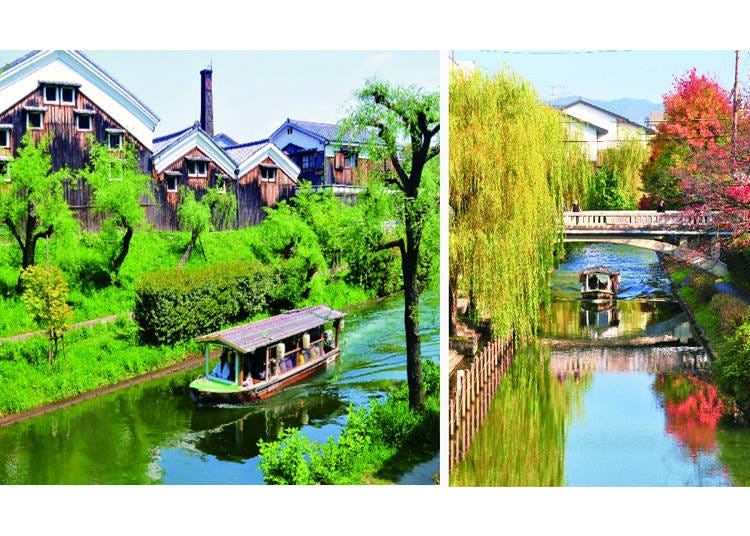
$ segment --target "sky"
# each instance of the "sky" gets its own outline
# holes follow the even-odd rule
[[[564,50],[530,50],[482,50],[453,52],[456,61],[471,60],[490,73],[494,73],[504,65],[533,84],[540,97],[546,101],[563,97],[580,97],[597,100],[612,100],[621,98],[644,99],[657,104],[662,104],[664,94],[673,91],[675,77],[681,77],[692,68],[696,68],[698,74],[707,74],[730,92],[734,84],[735,50],[707,50],[699,51],[677,50],[614,50],[592,49]],[[739,71],[739,88],[750,89],[750,50],[740,50]]]
[[[241,144],[266,138],[288,118],[315,122],[334,123],[345,117],[349,107],[355,103],[354,92],[363,87],[367,79],[377,77],[398,85],[414,85],[428,92],[440,91],[440,55],[438,51],[324,51],[156,50],[81,50],[85,55],[131,92],[160,118],[155,131],[155,137],[178,131],[191,125],[200,118],[200,71],[210,66],[213,70],[214,133],[225,133]],[[29,51],[0,51],[0,66],[14,60]]]

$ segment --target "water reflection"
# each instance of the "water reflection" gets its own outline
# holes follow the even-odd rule
[[[750,431],[725,425],[726,406],[705,378],[709,363],[705,350],[695,342],[687,317],[670,297],[669,282],[653,252],[618,245],[588,244],[576,250],[552,277],[552,302],[543,313],[540,340],[545,344],[532,344],[521,353],[502,382],[483,426],[465,460],[456,466],[450,478],[451,485],[492,486],[710,486],[749,485],[750,481]],[[582,267],[604,263],[618,268],[622,275],[622,290],[617,301],[598,308],[582,302],[576,278]]]
[[[322,444],[330,437],[337,438],[345,422],[349,405],[365,405],[373,398],[383,398],[387,388],[405,379],[405,344],[403,326],[403,296],[396,296],[350,311],[342,342],[342,357],[330,366],[264,401],[252,406],[197,408],[190,398],[188,384],[201,370],[189,371],[143,383],[15,424],[0,428],[0,484],[199,484],[263,484],[263,478],[258,466],[258,439],[274,440],[287,428],[301,428],[303,436]],[[422,295],[420,320],[423,359],[439,358],[439,292],[435,290]]]

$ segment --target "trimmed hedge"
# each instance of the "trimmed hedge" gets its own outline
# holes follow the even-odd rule
[[[187,341],[197,336],[216,331],[234,322],[252,317],[266,310],[271,291],[276,286],[277,272],[257,262],[233,261],[193,270],[187,269],[175,269],[146,274],[136,287],[134,318],[139,327],[139,334],[142,342],[148,344],[173,344],[180,341]]]

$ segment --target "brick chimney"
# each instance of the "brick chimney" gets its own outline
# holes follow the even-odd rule
[[[201,102],[200,123],[201,127],[210,137],[214,137],[213,112],[212,83],[212,68],[208,68],[201,71]]]

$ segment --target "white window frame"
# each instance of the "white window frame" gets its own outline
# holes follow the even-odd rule
[[[59,86],[51,84],[47,84],[43,86],[43,102],[46,104],[58,104],[60,101],[60,97]],[[48,98],[48,91],[53,89],[54,93],[54,98],[52,99]]]
[[[69,86],[60,86],[58,90],[59,92],[59,101],[61,105],[75,105],[76,101],[76,88]],[[63,98],[64,90],[68,89],[72,92],[72,98],[69,100],[64,100]]]
[[[77,113],[75,116],[76,127],[78,131],[89,132],[93,130],[93,115],[81,113]],[[86,118],[89,122],[89,128],[82,128],[79,122],[81,118]]]
[[[277,167],[260,166],[260,177],[262,182],[276,182]],[[263,176],[269,174],[267,173],[271,173],[271,176]]]
[[[107,132],[107,146],[109,150],[113,151],[117,151],[122,150],[124,141],[124,137],[122,132]],[[118,145],[113,147],[112,143],[112,137],[118,137]]]
[[[188,177],[206,177],[208,173],[208,162],[204,160],[196,160],[188,159],[186,163],[187,173]],[[198,168],[202,166],[202,170]],[[193,168],[191,172],[191,167]]]
[[[76,88],[68,85],[46,84],[43,87],[43,102],[46,104],[56,104],[68,106],[75,105],[76,99]],[[64,90],[70,90],[71,92],[72,98],[68,100],[63,100],[63,94]],[[48,98],[48,90],[54,90],[54,98]]]
[[[9,149],[11,145],[11,133],[12,129],[8,128],[0,128],[0,133],[5,133],[5,142],[4,144],[0,143],[0,148],[4,148]]]
[[[42,130],[44,127],[44,112],[36,110],[26,110],[26,125],[27,129],[32,130]],[[32,115],[38,115],[40,119],[39,120],[39,126],[32,126],[31,119]]]
[[[177,192],[179,189],[179,176],[167,174],[165,176],[166,190],[168,192]],[[170,188],[170,182],[174,180],[174,188]]]
[[[306,152],[301,155],[300,162],[300,167],[303,169],[314,169],[315,157],[315,153]]]

